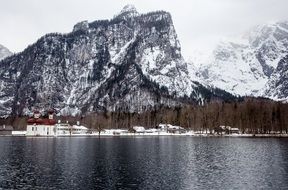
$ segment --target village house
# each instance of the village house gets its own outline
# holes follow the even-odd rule
[[[220,135],[227,134],[239,134],[240,132],[241,131],[237,128],[233,128],[230,126],[226,126],[222,125],[214,128],[214,132],[217,134],[222,134]]]
[[[168,132],[170,133],[179,134],[187,132],[186,131],[183,127],[177,126],[172,126],[174,125],[168,127]]]
[[[174,133],[181,134],[179,133],[184,133],[187,131],[182,127],[178,126],[174,126],[170,124],[160,124],[159,123],[158,128],[161,132]]]

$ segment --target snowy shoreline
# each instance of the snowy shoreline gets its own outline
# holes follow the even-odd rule
[[[51,136],[26,136],[26,131],[14,131],[13,130],[12,135],[0,135],[2,137],[7,136],[12,137],[10,136],[17,137],[99,137],[97,136],[104,137],[139,137],[146,136],[144,137],[155,136],[176,136],[197,137],[248,137],[252,138],[267,137],[288,137],[288,134],[225,134],[219,135],[215,134],[197,133],[190,132],[178,134],[162,132],[158,133],[122,133],[118,134],[108,133],[110,134],[104,133],[100,133],[84,134],[74,134],[68,135],[70,134],[65,135]]]

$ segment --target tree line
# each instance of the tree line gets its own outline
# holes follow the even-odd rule
[[[134,126],[143,126],[146,128],[153,128],[157,126],[161,123],[167,123],[180,126],[190,130],[202,132],[208,132],[222,125],[234,127],[240,129],[241,133],[266,134],[277,132],[278,133],[288,133],[288,104],[265,99],[253,98],[247,98],[243,101],[239,102],[231,102],[215,101],[202,105],[197,105],[187,104],[171,108],[165,106],[161,106],[142,113],[132,113],[125,111],[107,111],[91,113],[83,116],[78,116],[74,117],[70,116],[64,116],[56,117],[57,120],[67,121],[74,125],[78,121],[89,128],[92,128],[99,131],[108,128],[131,128]],[[26,125],[27,117],[20,117],[3,119],[0,120],[0,124],[11,124],[16,129],[25,129]]]

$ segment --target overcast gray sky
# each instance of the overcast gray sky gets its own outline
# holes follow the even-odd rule
[[[92,21],[102,19],[107,19],[111,18],[116,14],[127,4],[134,4],[139,12],[143,13],[158,10],[164,10],[169,11],[172,15],[175,27],[182,46],[182,51],[185,58],[189,58],[191,52],[195,49],[204,49],[212,47],[221,37],[227,37],[239,35],[251,27],[259,24],[270,23],[275,21],[288,20],[288,15],[287,10],[288,4],[288,0],[100,0],[16,0],[2,0],[0,4],[0,21],[1,25],[0,36],[0,43],[7,47],[14,52],[22,51],[24,48],[33,43],[44,34],[52,32],[60,32],[65,33],[71,31],[75,23],[84,20]]]

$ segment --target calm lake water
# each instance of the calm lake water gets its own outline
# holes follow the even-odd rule
[[[9,137],[0,137],[0,189],[90,189],[187,189],[288,189],[288,139],[284,138],[212,138],[190,137],[114,137],[106,138],[87,137],[41,138]]]

